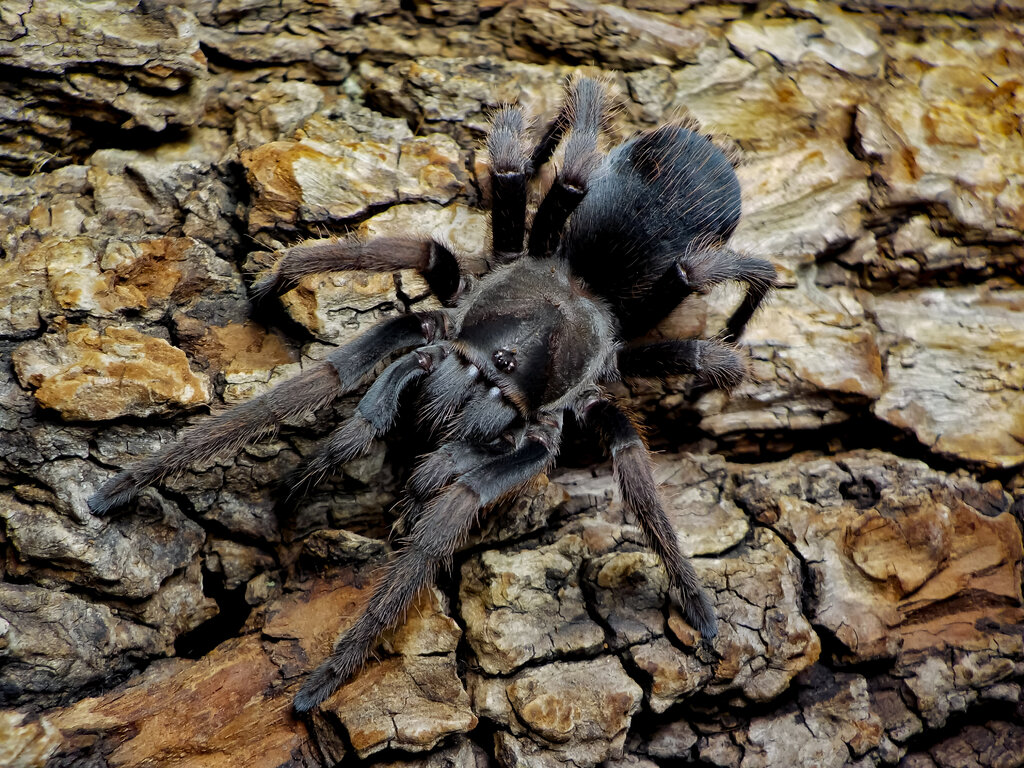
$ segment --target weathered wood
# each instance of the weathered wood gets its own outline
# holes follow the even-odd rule
[[[449,0],[136,4],[12,0],[0,19],[0,521],[0,764],[7,766],[410,766],[656,766],[698,761],[736,768],[787,765],[1021,766],[1024,762],[1024,603],[1021,596],[1024,441],[1024,84],[1023,9],[1015,2],[863,2],[695,3],[690,0],[455,2]],[[362,606],[386,547],[402,472],[380,445],[303,500],[284,500],[275,488],[354,401],[295,425],[242,452],[174,477],[113,518],[92,518],[84,501],[107,477],[216,410],[262,393],[385,317],[433,305],[419,275],[355,273],[308,278],[281,299],[279,314],[254,312],[246,288],[283,245],[329,233],[437,235],[451,242],[473,273],[486,269],[488,166],[481,145],[490,109],[509,99],[549,114],[576,63],[609,71],[618,93],[617,136],[688,114],[738,157],[745,215],[729,246],[778,265],[783,284],[746,334],[750,377],[729,396],[713,391],[693,400],[686,380],[618,385],[648,423],[667,512],[715,601],[722,628],[711,655],[667,599],[667,576],[617,502],[609,469],[579,445],[567,447],[566,465],[488,521],[362,672],[305,722],[293,717],[290,698]],[[716,332],[739,297],[727,290],[689,300],[652,337]]]

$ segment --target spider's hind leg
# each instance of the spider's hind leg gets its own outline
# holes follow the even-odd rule
[[[718,283],[735,280],[746,284],[747,289],[743,299],[727,322],[725,330],[720,337],[723,341],[734,342],[739,339],[752,316],[776,284],[777,274],[775,267],[767,260],[745,256],[725,247],[720,247],[695,252],[683,259],[683,267],[690,281],[698,290],[705,290]]]
[[[500,261],[508,261],[522,252],[524,242],[529,161],[524,145],[525,120],[521,107],[505,106],[498,110],[493,117],[487,141],[492,197],[492,210],[491,219],[493,250]]]
[[[600,79],[583,76],[575,76],[567,80],[562,103],[557,114],[546,127],[530,158],[530,174],[535,175],[545,163],[550,160],[567,130],[582,127],[599,132],[609,130],[611,113],[607,100],[607,85]]]
[[[773,265],[765,260],[753,258],[743,258],[737,261],[735,279],[747,283],[747,290],[743,299],[727,322],[725,332],[721,337],[723,341],[734,342],[740,338],[750,319],[777,283],[777,273]]]
[[[269,296],[282,294],[295,287],[303,277],[332,271],[365,270],[383,272],[414,269],[421,273],[438,299],[447,306],[452,305],[462,293],[465,283],[461,268],[455,255],[447,246],[435,240],[421,240],[399,237],[378,237],[366,242],[356,238],[316,241],[288,248],[270,273],[255,283],[252,288],[255,299],[262,300]]]
[[[587,192],[590,177],[600,160],[597,143],[601,133],[608,125],[609,102],[606,84],[594,78],[583,77],[569,80],[563,105],[558,115],[550,125],[533,153],[532,164],[535,171],[548,160],[561,140],[566,128],[572,128],[565,143],[564,160],[550,189],[539,206],[531,226],[528,251],[532,257],[544,257],[553,253],[558,245],[563,227],[570,214],[579,206]]]

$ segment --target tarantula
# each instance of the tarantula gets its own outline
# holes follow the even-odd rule
[[[598,430],[611,457],[622,501],[669,572],[673,598],[706,642],[717,634],[716,615],[666,516],[658,494],[646,447],[632,418],[602,387],[621,378],[695,374],[712,386],[731,387],[742,379],[746,366],[733,344],[776,280],[771,263],[738,254],[725,246],[740,217],[740,188],[731,162],[708,138],[677,122],[646,130],[602,155],[598,143],[609,126],[609,99],[605,82],[578,76],[567,82],[562,107],[530,150],[525,112],[518,106],[502,106],[493,116],[487,141],[490,162],[492,270],[477,281],[464,273],[453,250],[439,241],[391,237],[317,241],[287,249],[272,272],[254,285],[256,296],[284,293],[305,276],[336,270],[419,270],[445,309],[398,315],[334,351],[323,363],[272,390],[186,431],[179,440],[106,481],[88,503],[100,515],[132,499],[142,487],[274,431],[280,422],[318,410],[358,386],[380,362],[404,351],[375,379],[348,421],[337,428],[300,472],[300,482],[309,482],[363,453],[394,426],[403,392],[418,391],[418,417],[440,433],[439,445],[414,468],[407,483],[403,539],[377,583],[363,613],[338,640],[331,655],[307,679],[293,702],[299,713],[316,707],[362,666],[382,632],[398,622],[419,590],[450,560],[481,510],[521,489],[556,459],[566,412]],[[744,298],[717,339],[630,343],[664,318],[688,295],[729,279],[746,283]],[[560,146],[564,149],[560,165],[527,230],[527,187]]]

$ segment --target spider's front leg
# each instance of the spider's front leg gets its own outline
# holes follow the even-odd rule
[[[385,569],[362,615],[338,640],[332,653],[306,680],[293,702],[297,712],[307,712],[323,702],[363,664],[381,633],[399,621],[419,591],[432,582],[441,564],[448,563],[482,508],[524,485],[544,469],[556,452],[560,435],[560,425],[537,425],[529,429],[521,446],[477,464],[430,500],[412,522],[408,537]]]
[[[659,555],[668,573],[672,589],[678,592],[679,602],[688,622],[700,633],[705,643],[710,643],[717,634],[717,620],[713,606],[691,564],[680,550],[677,535],[664,510],[653,474],[648,451],[635,427],[625,413],[609,400],[596,400],[583,411],[586,421],[593,423],[601,430],[607,449],[612,454],[613,469],[624,507],[638,522],[650,547]]]
[[[392,429],[398,416],[401,398],[414,384],[432,372],[445,357],[446,352],[441,345],[422,347],[401,357],[385,369],[369,388],[358,404],[353,415],[330,434],[313,455],[297,472],[293,479],[291,493],[300,493],[315,484],[339,466],[365,454],[376,440],[384,436]]]
[[[105,483],[87,502],[93,514],[101,515],[131,500],[142,489],[192,465],[232,451],[274,431],[280,423],[318,410],[355,388],[378,362],[400,350],[446,337],[450,331],[447,315],[440,310],[399,316],[382,323],[358,338],[331,353],[326,361],[297,377],[282,383],[265,394],[230,409],[185,431],[179,439],[120,473]]]

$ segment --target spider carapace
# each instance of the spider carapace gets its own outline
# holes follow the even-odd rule
[[[381,575],[362,614],[338,640],[331,655],[308,677],[294,701],[300,713],[317,706],[362,666],[381,633],[398,622],[419,590],[448,562],[483,509],[521,489],[555,460],[566,414],[599,431],[611,457],[622,500],[668,571],[674,599],[706,642],[717,635],[715,610],[680,547],[658,495],[646,448],[631,417],[606,392],[605,385],[622,378],[694,374],[713,386],[730,387],[741,381],[746,366],[733,344],[776,280],[771,263],[738,254],[725,246],[740,217],[740,190],[731,162],[709,139],[682,123],[670,123],[642,132],[604,154],[598,147],[610,121],[607,84],[590,76],[569,79],[560,111],[530,147],[523,109],[508,105],[495,112],[488,137],[491,199],[491,270],[477,280],[466,275],[453,249],[433,239],[387,238],[313,241],[286,250],[272,272],[253,287],[259,298],[288,291],[304,276],[336,270],[420,270],[444,309],[396,316],[335,351],[325,361],[266,393],[186,430],[177,442],[127,468],[103,485],[89,501],[98,515],[130,501],[141,489],[193,464],[236,449],[273,431],[279,423],[318,410],[358,386],[383,360],[393,360],[363,395],[352,417],[335,430],[299,472],[297,483],[307,484],[364,452],[395,425],[403,393],[413,391],[419,418],[433,426],[438,442],[411,472],[405,491],[404,537]],[[635,342],[691,294],[730,279],[746,284],[745,296],[717,338]],[[528,186],[561,146],[560,166],[527,227]]]

